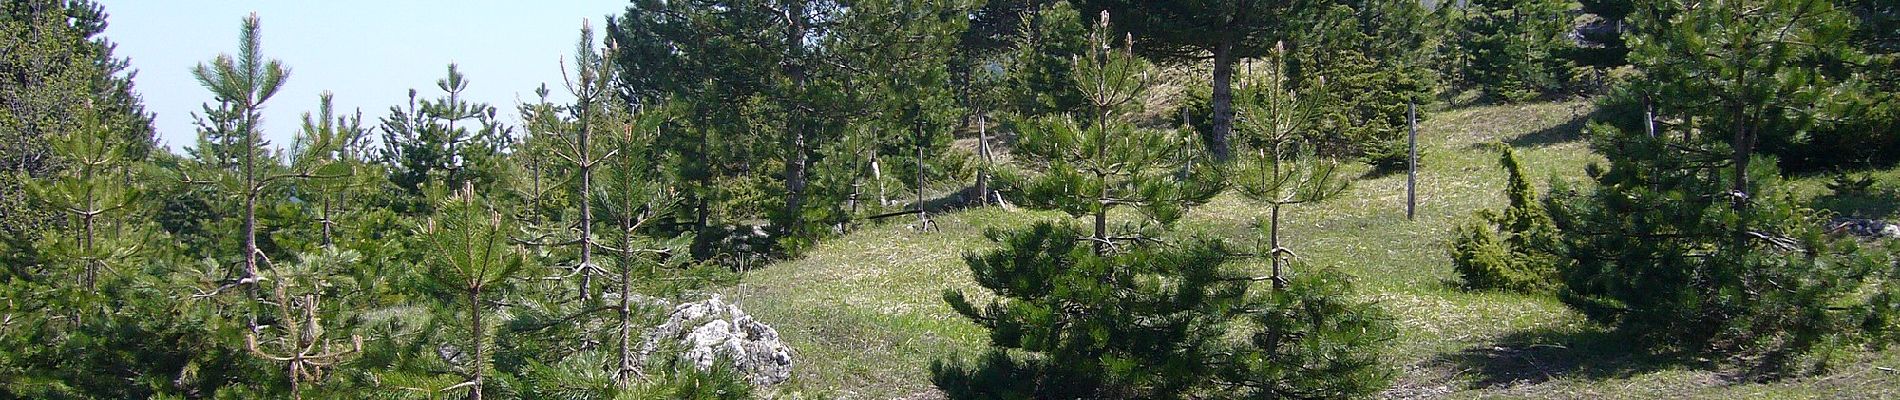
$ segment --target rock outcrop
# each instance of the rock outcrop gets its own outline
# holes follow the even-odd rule
[[[754,319],[737,306],[716,295],[704,300],[674,305],[665,322],[648,331],[643,340],[642,357],[650,362],[654,354],[670,347],[679,351],[678,356],[702,369],[712,369],[720,358],[729,360],[732,368],[743,375],[754,385],[771,385],[783,382],[790,377],[793,361],[791,349],[781,341],[775,329]]]
[[[1844,218],[1836,218],[1828,223],[1827,231],[1832,234],[1845,234],[1862,237],[1871,237],[1900,238],[1900,226],[1880,220],[1856,218]]]

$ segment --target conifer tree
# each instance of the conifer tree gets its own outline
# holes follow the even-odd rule
[[[1338,275],[1316,272],[1293,282],[1289,290],[1258,296],[1248,290],[1258,278],[1229,264],[1237,254],[1219,240],[1168,237],[1163,227],[1180,217],[1185,208],[1210,198],[1224,186],[1210,163],[1181,159],[1184,150],[1196,147],[1184,132],[1144,130],[1131,126],[1123,114],[1143,89],[1145,65],[1123,45],[1114,46],[1104,19],[1091,38],[1091,54],[1076,62],[1077,85],[1100,114],[1085,128],[1066,115],[1023,124],[1018,151],[1045,169],[1040,175],[1010,179],[1029,206],[1062,210],[1093,223],[1042,222],[1020,231],[990,233],[1003,249],[965,256],[976,282],[998,296],[981,308],[960,291],[946,291],[944,297],[953,309],[989,331],[992,350],[973,364],[940,360],[932,365],[933,382],[951,398],[1055,398],[1338,397],[1365,396],[1381,388],[1390,378],[1371,349],[1392,336],[1390,323],[1367,305],[1346,300],[1350,289]],[[1109,233],[1105,208],[1130,207],[1152,225],[1139,234]]]
[[[1405,144],[1408,117],[1428,117],[1409,108],[1408,104],[1425,104],[1436,88],[1436,74],[1426,67],[1432,41],[1444,32],[1433,26],[1423,3],[1411,0],[1345,0],[1302,18],[1311,29],[1300,29],[1291,34],[1284,49],[1270,51],[1258,61],[1249,60],[1243,65],[1250,71],[1266,66],[1265,58],[1280,57],[1286,65],[1285,81],[1292,87],[1313,97],[1318,103],[1310,128],[1298,135],[1317,153],[1324,156],[1361,155],[1381,173],[1404,168],[1410,155]],[[1236,110],[1241,110],[1250,90],[1245,86],[1237,90]]]
[[[1264,254],[1270,259],[1272,270],[1270,278],[1275,289],[1285,289],[1289,281],[1283,274],[1283,269],[1295,253],[1280,245],[1279,228],[1283,207],[1322,201],[1344,192],[1349,182],[1337,176],[1338,161],[1317,156],[1314,143],[1301,141],[1297,134],[1313,128],[1321,96],[1301,95],[1291,89],[1284,61],[1284,48],[1277,46],[1264,60],[1266,72],[1246,86],[1255,101],[1243,103],[1239,119],[1245,153],[1236,167],[1234,183],[1247,198],[1269,204],[1269,217],[1261,224],[1268,241]]]
[[[223,53],[208,64],[200,64],[192,70],[193,76],[235,115],[232,133],[240,138],[237,177],[228,186],[235,186],[235,192],[244,198],[242,213],[243,227],[241,232],[243,261],[238,283],[245,286],[254,282],[259,264],[258,233],[256,211],[267,182],[280,179],[264,176],[269,173],[265,163],[275,164],[264,148],[266,144],[258,130],[263,104],[275,95],[289,75],[289,70],[278,60],[265,60],[261,54],[259,18],[253,13],[245,18],[240,33],[239,53],[235,56]]]
[[[437,213],[429,218],[421,230],[426,249],[435,255],[427,259],[422,281],[444,292],[437,300],[446,319],[457,321],[466,336],[466,347],[452,357],[445,356],[457,369],[467,390],[471,399],[482,399],[485,378],[493,366],[492,342],[495,336],[490,329],[497,322],[487,317],[494,313],[496,299],[525,263],[508,236],[513,227],[492,202],[476,192],[472,183],[465,183],[462,189],[442,198],[436,205]]]
[[[337,225],[350,207],[349,194],[359,182],[355,179],[357,170],[366,160],[360,152],[366,145],[368,130],[362,126],[360,112],[350,117],[336,115],[333,102],[334,95],[326,90],[319,95],[319,108],[316,114],[304,113],[301,129],[294,140],[291,153],[292,169],[316,167],[324,170],[316,173],[326,179],[313,179],[297,184],[296,197],[311,199],[322,246],[335,246],[337,239]]]
[[[816,152],[835,140],[846,111],[845,65],[827,61],[839,56],[833,44],[841,38],[833,32],[850,7],[837,1],[723,0],[706,2],[635,2],[622,17],[610,21],[609,32],[615,43],[620,86],[634,105],[665,101],[682,103],[689,118],[678,121],[691,128],[665,141],[668,149],[684,155],[675,168],[694,197],[691,217],[700,233],[695,253],[714,253],[713,244],[726,236],[710,234],[715,223],[736,223],[765,216],[774,235],[766,244],[778,250],[792,250],[817,232],[809,230],[807,214],[832,206],[814,201],[812,167],[817,163]]]
[[[1475,215],[1483,222],[1459,225],[1450,248],[1454,268],[1463,277],[1465,289],[1499,289],[1523,292],[1547,292],[1556,282],[1559,249],[1554,224],[1531,185],[1515,153],[1507,145],[1499,144],[1502,148],[1499,163],[1507,175],[1506,197],[1509,205],[1502,214],[1483,209]]]
[[[603,248],[615,255],[614,270],[618,292],[612,340],[618,355],[614,375],[616,382],[624,387],[643,373],[634,341],[638,328],[635,298],[642,294],[636,291],[653,285],[641,280],[660,276],[660,268],[678,268],[691,256],[686,246],[692,242],[691,232],[668,236],[652,225],[677,207],[681,200],[676,190],[654,167],[662,163],[654,147],[665,113],[650,110],[639,116],[621,115],[608,142],[615,156],[608,158],[603,210],[614,225],[619,242]]]
[[[1287,38],[1292,27],[1306,15],[1322,9],[1325,3],[1310,0],[1282,1],[1227,0],[1219,1],[1159,2],[1134,0],[1092,0],[1082,2],[1084,11],[1104,11],[1124,16],[1116,30],[1133,34],[1136,50],[1153,60],[1184,63],[1212,61],[1211,116],[1212,127],[1206,143],[1216,160],[1226,161],[1231,155],[1230,135],[1233,129],[1233,79],[1240,60],[1264,55],[1277,43]]]
[[[457,65],[450,63],[444,77],[435,82],[443,96],[433,100],[417,98],[418,91],[410,89],[407,106],[392,106],[388,115],[380,120],[382,133],[379,160],[391,168],[390,180],[412,198],[422,198],[424,183],[440,181],[452,188],[468,181],[486,187],[498,180],[495,169],[503,149],[512,144],[511,129],[497,120],[495,108],[484,103],[472,102],[462,96],[470,82]],[[412,214],[426,213],[427,204],[414,204],[415,209],[401,210]]]
[[[1191,164],[1180,148],[1191,140],[1164,132],[1136,128],[1128,119],[1150,82],[1147,63],[1114,51],[1105,26],[1099,26],[1093,34],[1090,54],[1074,62],[1075,84],[1085,100],[1084,120],[1070,114],[1041,118],[1018,125],[1022,135],[1016,150],[1046,170],[1032,179],[1017,178],[1025,204],[1093,218],[1092,249],[1102,255],[1116,242],[1141,241],[1140,236],[1110,236],[1107,218],[1110,207],[1135,207],[1152,216],[1153,221],[1167,223],[1179,218],[1184,208],[1200,203],[1222,188],[1211,176],[1213,169],[1205,164]],[[1189,171],[1192,179],[1178,180],[1170,177],[1182,171]]]
[[[1658,100],[1656,132],[1592,124],[1593,148],[1607,157],[1610,167],[1587,169],[1595,183],[1593,191],[1554,185],[1549,208],[1572,264],[1560,271],[1565,283],[1560,298],[1589,316],[1633,335],[1647,349],[1693,351],[1767,351],[1774,356],[1758,359],[1767,370],[1780,370],[1790,358],[1836,335],[1851,334],[1851,311],[1864,301],[1854,290],[1878,267],[1852,252],[1853,244],[1823,238],[1816,214],[1787,195],[1773,164],[1756,153],[1755,146],[1763,135],[1800,131],[1825,118],[1836,83],[1805,62],[1851,52],[1847,40],[1852,18],[1824,0],[1752,0],[1729,2],[1660,2],[1633,13],[1630,61],[1644,74],[1626,89]]]
[[[856,132],[870,134],[863,140],[876,147],[870,155],[874,161],[891,160],[890,164],[880,165],[878,173],[887,168],[912,185],[914,204],[910,207],[918,216],[918,229],[925,229],[931,225],[925,203],[926,181],[933,175],[946,175],[955,155],[947,154],[955,121],[960,111],[950,75],[956,34],[964,29],[968,4],[960,1],[900,2],[877,1],[855,4],[849,17],[836,31],[843,37],[840,44],[863,63],[883,63],[884,67],[852,78],[867,81],[864,85],[876,89],[865,91],[863,101],[872,111],[862,119]]]
[[[25,0],[9,2],[0,7],[0,35],[9,47],[0,57],[0,70],[9,72],[0,78],[0,193],[25,193],[27,183],[37,179],[50,179],[59,165],[49,138],[78,129],[81,122],[89,118],[112,128],[120,136],[110,141],[127,143],[123,156],[130,161],[147,160],[155,143],[150,119],[135,91],[128,60],[114,55],[114,43],[103,36],[108,16],[103,6],[90,0]],[[0,196],[0,263],[18,268],[39,263],[33,243],[46,235],[58,216],[35,207],[30,196]]]
[[[1628,15],[1635,11],[1638,2],[1630,0],[1580,0],[1581,11],[1594,17],[1578,31],[1579,39],[1589,46],[1579,46],[1566,50],[1564,56],[1578,65],[1599,68],[1613,68],[1627,65],[1628,45],[1623,34],[1630,29],[1626,25]]]
[[[1073,81],[1073,60],[1087,51],[1087,26],[1080,12],[1069,1],[1058,1],[1035,9],[1032,15],[1026,16],[1023,29],[1014,39],[1014,49],[1005,55],[1004,66],[1008,71],[1003,80],[1003,96],[1010,111],[1018,117],[1034,118],[1057,113],[1070,112],[1080,109],[1084,102]]]
[[[594,137],[602,170],[597,189],[585,192],[584,204],[594,204],[615,239],[610,242],[597,244],[601,251],[612,254],[611,271],[616,303],[611,306],[614,316],[604,341],[613,343],[616,358],[609,369],[615,386],[622,389],[630,388],[647,376],[642,364],[646,362],[634,342],[641,328],[638,299],[651,290],[665,291],[667,283],[655,282],[668,271],[684,267],[691,255],[686,247],[693,241],[693,232],[677,233],[655,227],[680,207],[682,199],[675,183],[660,169],[678,155],[665,154],[658,145],[667,121],[675,116],[669,103],[648,104],[637,108],[607,92],[613,85],[613,52],[617,50],[609,44],[604,54],[594,54],[592,34],[584,30],[582,42],[577,48],[576,67],[585,82],[591,80],[595,91],[591,102],[579,102],[581,92],[576,90],[578,107],[592,107],[590,122],[601,135]],[[672,285],[690,286],[693,279],[678,279]]]
[[[1461,50],[1469,56],[1466,76],[1470,83],[1482,87],[1487,95],[1508,101],[1525,101],[1541,95],[1557,93],[1567,79],[1567,64],[1562,53],[1569,45],[1565,35],[1570,27],[1566,2],[1557,0],[1472,0],[1468,7],[1463,27],[1468,30],[1461,40]]]
[[[573,166],[576,185],[574,198],[577,202],[578,219],[573,222],[577,235],[573,245],[577,246],[578,259],[569,276],[579,275],[579,292],[581,301],[588,304],[597,300],[593,294],[593,276],[604,271],[593,258],[597,245],[594,230],[595,221],[593,199],[596,195],[594,176],[596,168],[605,157],[613,157],[612,153],[603,153],[594,136],[606,107],[610,78],[610,68],[601,52],[596,49],[591,25],[584,21],[573,58],[574,69],[571,74],[563,61],[564,86],[575,98],[574,104],[565,108],[572,118],[570,123],[556,125],[559,130],[551,135],[559,143],[554,154]]]
[[[245,335],[246,347],[254,356],[285,365],[291,399],[301,399],[307,383],[316,383],[325,378],[326,371],[362,351],[362,337],[352,335],[347,343],[340,343],[327,333],[335,327],[335,323],[325,324],[325,320],[345,320],[349,316],[334,309],[334,302],[326,302],[326,298],[338,292],[333,285],[350,283],[336,281],[332,276],[344,266],[358,261],[359,256],[352,252],[328,248],[307,255],[303,259],[265,271],[263,280],[270,286],[269,299],[273,308],[276,324],[261,330],[279,336],[260,340],[256,331]]]
[[[112,128],[101,125],[97,118],[85,114],[77,130],[48,138],[55,153],[66,166],[46,182],[27,180],[26,193],[66,219],[71,232],[45,236],[45,241],[52,242],[39,246],[73,262],[70,274],[60,279],[72,282],[74,288],[94,289],[102,270],[110,269],[137,250],[137,242],[126,243],[115,239],[134,236],[125,229],[133,227],[128,218],[140,203],[141,192],[136,185],[129,185],[134,167],[126,155],[128,146]]]

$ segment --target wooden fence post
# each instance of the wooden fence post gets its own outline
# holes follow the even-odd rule
[[[1408,101],[1408,124],[1409,130],[1408,145],[1409,149],[1408,164],[1407,193],[1406,214],[1409,221],[1415,219],[1416,193],[1416,181],[1418,157],[1417,144],[1416,105]]]

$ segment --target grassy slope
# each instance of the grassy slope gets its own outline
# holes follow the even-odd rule
[[[1852,397],[1900,397],[1900,375],[1887,368],[1900,366],[1900,353],[1861,354],[1829,374],[1766,384],[1727,383],[1722,373],[1680,361],[1657,361],[1631,353],[1552,299],[1514,295],[1458,292],[1443,249],[1449,230],[1476,209],[1501,207],[1503,176],[1487,143],[1506,142],[1516,147],[1533,177],[1581,178],[1582,166],[1596,159],[1576,137],[1588,104],[1575,102],[1461,109],[1440,113],[1422,125],[1420,142],[1423,152],[1417,220],[1404,220],[1404,174],[1363,178],[1342,199],[1286,210],[1282,240],[1310,265],[1338,268],[1355,276],[1363,293],[1399,315],[1402,334],[1387,357],[1404,371],[1388,397],[1644,398],[1670,396],[1699,398],[1760,397],[1819,398]],[[1050,213],[980,209],[939,216],[940,231],[916,234],[901,222],[866,229],[826,242],[802,259],[778,263],[750,274],[728,292],[758,318],[776,327],[798,352],[796,373],[786,390],[842,398],[933,398],[927,365],[938,358],[975,355],[984,345],[984,332],[950,311],[939,298],[943,289],[975,290],[959,255],[988,247],[983,230],[1021,226],[1037,218],[1060,218]],[[1188,217],[1182,228],[1248,241],[1260,236],[1254,223],[1264,210],[1226,194]]]

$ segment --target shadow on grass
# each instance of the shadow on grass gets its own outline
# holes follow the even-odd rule
[[[1832,212],[1843,217],[1885,219],[1893,216],[1896,211],[1900,211],[1900,201],[1894,201],[1900,198],[1900,190],[1887,190],[1883,189],[1857,193],[1835,193],[1817,197],[1813,203],[1814,207]]]
[[[1404,168],[1369,168],[1355,179],[1360,180],[1369,180],[1381,178],[1394,175],[1404,175],[1408,170]]]
[[[1492,343],[1480,345],[1449,354],[1441,354],[1428,362],[1474,376],[1473,387],[1478,389],[1533,384],[1564,378],[1595,380],[1626,377],[1680,366],[1705,367],[1682,357],[1648,354],[1635,349],[1630,340],[1622,335],[1597,328],[1586,328],[1582,331],[1539,329],[1510,333]]]
[[[1573,142],[1585,139],[1583,132],[1584,127],[1602,111],[1598,110],[1593,110],[1586,112],[1582,109],[1572,109],[1568,119],[1561,123],[1506,139],[1503,142],[1515,148],[1532,148],[1549,146]],[[1486,142],[1476,142],[1467,147],[1475,149],[1485,149],[1495,144]]]

